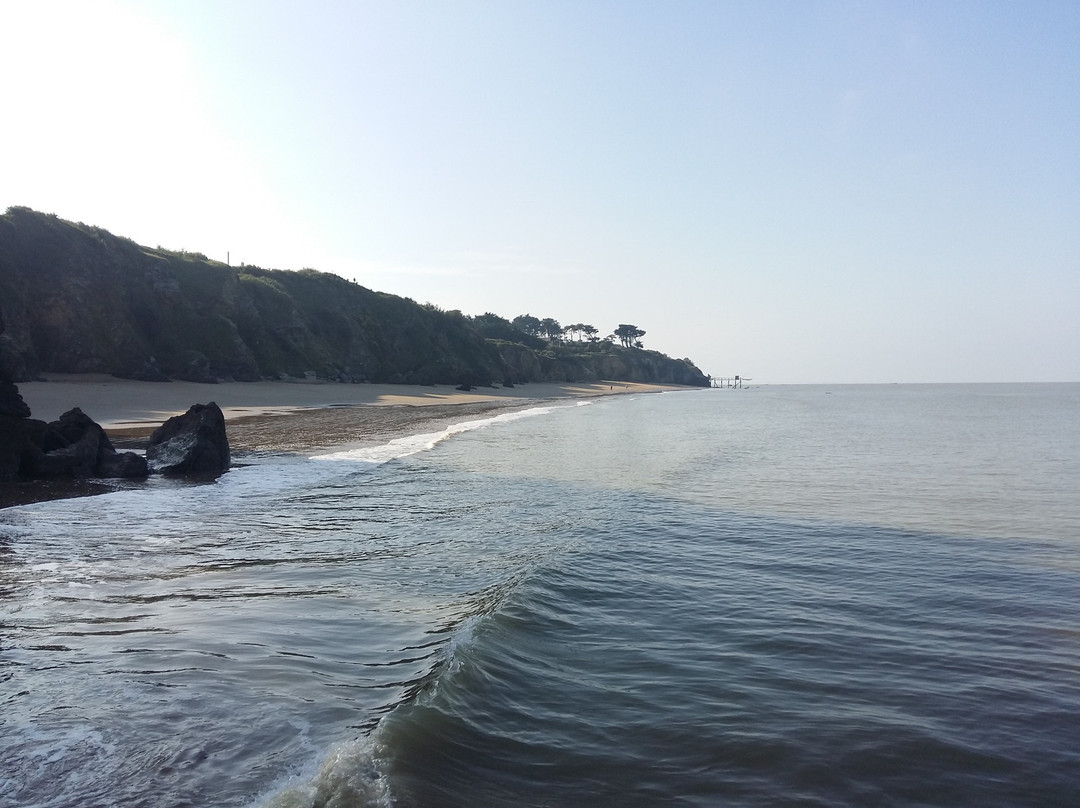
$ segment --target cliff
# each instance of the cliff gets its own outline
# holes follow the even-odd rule
[[[550,345],[519,334],[520,339],[490,339],[476,329],[472,318],[375,291],[328,273],[226,266],[200,254],[149,248],[96,227],[69,222],[25,208],[11,208],[0,219],[0,312],[7,329],[0,337],[0,370],[18,382],[45,372],[95,372],[145,380],[245,381],[315,373],[319,378],[334,381],[480,385],[537,381],[574,381],[603,379],[708,386],[707,378],[688,360],[674,360],[655,352],[617,347],[609,343]]]

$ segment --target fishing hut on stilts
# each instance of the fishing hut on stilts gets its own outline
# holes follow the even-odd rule
[[[739,389],[744,389],[744,382],[752,381],[752,379],[738,375],[730,377],[709,376],[710,384],[712,388]]]

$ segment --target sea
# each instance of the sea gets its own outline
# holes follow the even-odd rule
[[[344,445],[317,455],[253,452],[215,481],[158,480],[128,491],[0,509],[0,805],[42,808],[225,806],[272,808],[622,806],[1080,806],[1080,384],[771,386],[538,402],[379,445]]]

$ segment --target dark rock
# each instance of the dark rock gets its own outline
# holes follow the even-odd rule
[[[149,472],[147,458],[133,452],[114,452],[99,459],[96,469],[96,476],[102,478],[139,478],[146,477]]]
[[[42,448],[44,437],[50,428],[46,422],[33,418],[21,420],[17,433],[21,435],[21,444],[19,450],[19,464],[17,472],[17,476],[22,478],[31,479],[35,477],[34,470],[40,467],[44,453]]]
[[[215,402],[206,405],[195,404],[183,415],[172,417],[152,433],[147,445],[146,456],[151,471],[168,475],[206,474],[228,470],[230,463],[230,451],[223,414]]]
[[[21,396],[16,385],[0,375],[0,416],[6,416],[16,418],[29,418],[31,414],[30,409]]]
[[[22,463],[22,459],[28,446],[28,419],[21,417],[14,417],[6,415],[0,415],[0,482],[10,482],[18,477]]]
[[[26,477],[43,478],[71,477],[81,479],[92,477],[145,477],[148,472],[146,459],[134,453],[117,453],[103,428],[78,408],[73,408],[49,424],[32,420],[27,422],[26,433],[27,439],[22,457],[21,474]]]
[[[92,477],[104,431],[77,407],[63,414],[59,420],[49,423],[31,419],[27,425],[28,444],[24,453],[21,471],[23,476],[35,478],[70,477],[83,478]]]
[[[58,420],[49,424],[50,431],[46,438],[55,444],[46,448],[46,451],[67,446],[79,441],[88,433],[93,433],[99,443],[101,439],[107,439],[102,428],[88,416],[78,407],[74,407],[61,415]]]
[[[81,479],[94,476],[103,432],[97,424],[92,424],[95,428],[87,428],[74,440],[61,447],[45,451],[33,471],[33,477],[53,477],[68,476]],[[46,439],[51,443],[55,442],[57,436],[71,431],[70,424],[53,427],[59,422],[52,422]]]

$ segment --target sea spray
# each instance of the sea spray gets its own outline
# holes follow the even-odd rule
[[[288,785],[262,804],[262,808],[389,808],[394,805],[386,779],[381,770],[377,742],[371,739],[360,739],[335,745],[313,777],[297,784]]]

